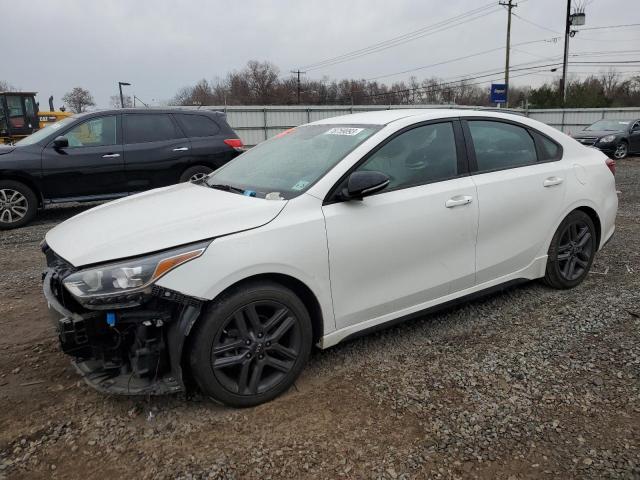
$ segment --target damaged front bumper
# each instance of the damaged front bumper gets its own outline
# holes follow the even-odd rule
[[[186,296],[174,291],[154,286],[148,301],[140,306],[115,310],[88,310],[80,306],[64,288],[61,281],[69,272],[70,266],[48,261],[49,266],[43,275],[43,289],[51,317],[57,331],[62,351],[73,358],[72,363],[88,384],[101,392],[112,394],[137,395],[158,395],[178,392],[185,389],[182,367],[182,354],[185,341],[202,308],[202,301]]]

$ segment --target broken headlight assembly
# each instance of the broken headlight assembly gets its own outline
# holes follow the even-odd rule
[[[64,286],[83,307],[94,310],[133,307],[141,304],[149,297],[154,283],[164,275],[175,268],[202,255],[211,241],[207,241],[182,247],[143,257],[139,257],[122,262],[93,267],[78,271],[66,277],[63,281]]]

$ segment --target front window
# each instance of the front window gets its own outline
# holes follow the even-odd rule
[[[625,130],[628,128],[630,121],[618,120],[600,120],[589,126],[584,130],[591,131],[618,131]]]
[[[444,122],[416,127],[394,138],[379,149],[364,163],[357,169],[361,171],[378,171],[387,175],[391,181],[385,190],[392,190],[441,181],[453,178],[458,175],[457,160],[457,154],[453,127],[451,122]]]
[[[115,145],[117,133],[116,128],[116,116],[108,116],[91,119],[78,125],[65,134],[69,143],[69,147],[90,147]]]
[[[19,146],[26,146],[35,144],[50,136],[54,137],[60,135],[60,132],[78,119],[72,117],[68,117],[60,121],[48,125],[16,143]]]
[[[242,190],[246,194],[262,197],[290,199],[304,192],[360,144],[382,127],[375,125],[338,125],[325,124],[304,126],[286,131],[244,153],[208,177],[207,185],[223,185]]]

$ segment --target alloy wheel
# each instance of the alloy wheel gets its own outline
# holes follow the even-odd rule
[[[265,300],[250,303],[239,309],[225,321],[222,328],[213,341],[210,359],[213,372],[217,380],[230,392],[241,395],[254,395],[266,392],[282,381],[293,368],[302,349],[302,333],[298,318],[287,306],[275,301]]]
[[[208,176],[208,175],[209,174],[200,172],[192,175],[189,179],[190,182],[197,182],[202,180]]]
[[[14,223],[24,218],[28,211],[29,205],[27,198],[20,192],[13,189],[7,188],[5,189],[0,189],[0,222],[8,224]]]
[[[557,256],[557,260],[560,273],[564,279],[571,281],[575,280],[582,276],[588,267],[594,250],[594,239],[589,227],[585,222],[579,221],[574,221],[566,226],[560,238]]]
[[[614,157],[617,159],[622,159],[626,157],[627,156],[628,148],[626,143],[622,142],[618,144],[614,153]]]

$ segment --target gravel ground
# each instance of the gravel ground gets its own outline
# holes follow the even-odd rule
[[[140,478],[390,478],[640,478],[640,183],[640,158],[618,162],[617,183],[621,192],[616,237],[597,257],[590,275],[582,285],[571,291],[552,291],[535,281],[437,315],[433,315],[323,351],[316,351],[295,388],[274,402],[247,410],[230,410],[198,398],[174,397],[139,399],[102,396],[80,382],[54,340],[39,285],[42,262],[37,245],[49,227],[87,207],[64,207],[46,211],[34,226],[0,234],[0,406],[0,478],[101,478],[134,474]]]

